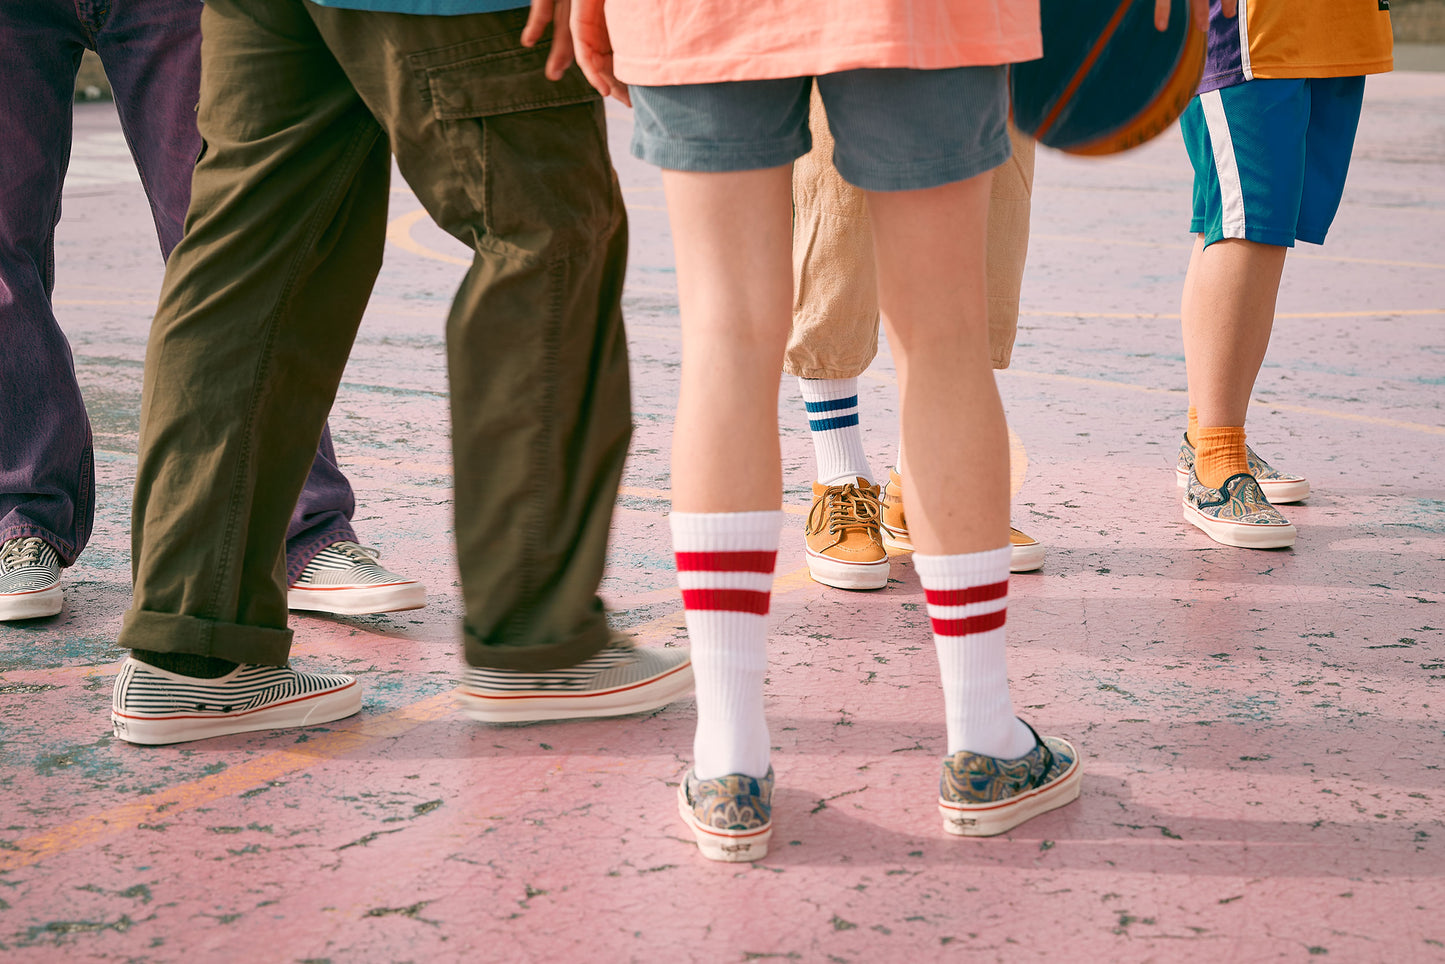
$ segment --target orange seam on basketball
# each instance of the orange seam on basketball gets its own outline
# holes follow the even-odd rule
[[[1042,141],[1046,133],[1067,105],[1070,99],[1102,52],[1122,21],[1127,10],[1134,0],[1123,0],[1074,75],[1048,113],[1033,133],[1034,138]]]

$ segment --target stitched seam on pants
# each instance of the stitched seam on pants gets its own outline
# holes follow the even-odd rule
[[[546,264],[544,269],[549,279],[549,302],[547,307],[539,381],[542,389],[536,411],[542,430],[532,454],[531,477],[536,480],[554,478],[558,473],[549,473],[551,457],[555,441],[555,413],[556,387],[559,371],[561,318],[563,310],[562,300],[566,285],[568,266],[566,260],[554,259]],[[530,519],[525,531],[524,553],[521,568],[522,592],[518,616],[519,628],[524,630],[535,615],[537,586],[537,560],[541,555],[546,543],[544,528],[548,516],[546,495],[555,489],[543,484],[532,485]]]
[[[381,134],[380,128],[374,124],[369,131],[362,130],[343,156],[326,188],[324,197],[329,203],[324,207],[318,205],[296,254],[287,270],[285,281],[264,325],[264,341],[258,360],[242,430],[242,449],[231,491],[231,497],[223,535],[221,560],[206,609],[213,619],[217,617],[222,589],[236,564],[233,557],[239,518],[237,508],[246,473],[253,456],[253,434],[257,411],[257,402],[271,367],[277,320],[289,301],[302,266],[314,251],[315,243],[324,227],[337,214],[340,188],[358,175],[360,166],[347,163],[354,157],[365,158]],[[322,220],[327,211],[331,217]]]

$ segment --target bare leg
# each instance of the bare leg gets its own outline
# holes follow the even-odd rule
[[[786,167],[731,173],[663,172],[676,255],[683,338],[682,376],[672,457],[673,512],[670,519],[692,651],[697,711],[693,775],[704,780],[733,775],[764,779],[769,767],[769,740],[763,701],[770,588],[781,522],[781,470],[777,417],[780,371],[792,318],[791,225],[791,169]],[[766,828],[753,828],[760,835],[742,846],[752,860],[766,850]]]
[[[904,482],[910,537],[920,553],[944,555],[991,550],[1007,545],[1009,480],[1007,429],[990,362],[985,295],[985,235],[991,174],[931,189],[908,192],[870,192],[868,198],[874,226],[880,302],[899,369],[902,407],[902,446],[908,461]]]
[[[675,248],[682,322],[682,382],[674,430],[672,484],[674,510],[684,512],[733,512],[777,509],[781,503],[781,470],[777,423],[777,399],[781,366],[792,318],[791,231],[791,168],[787,167],[732,173],[663,172]]]
[[[1226,239],[1205,247],[1199,237],[1193,250],[1183,292],[1181,314],[1190,402],[1197,410],[1200,426],[1243,426],[1253,388],[1268,346],[1287,248],[1237,239]]]
[[[1008,517],[1009,479],[1007,428],[991,365],[985,294],[985,237],[991,173],[923,191],[868,194],[874,225],[880,302],[898,362],[902,408],[902,445],[908,462],[903,480],[909,533],[917,551],[912,559],[927,599],[943,686],[950,756],[963,751],[1012,760],[1035,750],[1034,733],[1015,717],[1008,687],[1004,620],[1010,552]]]

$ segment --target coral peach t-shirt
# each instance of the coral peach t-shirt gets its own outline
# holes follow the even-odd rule
[[[1041,57],[1038,0],[607,0],[605,13],[614,53],[614,73],[624,83],[652,86],[809,76],[859,68],[935,69],[1020,62]]]

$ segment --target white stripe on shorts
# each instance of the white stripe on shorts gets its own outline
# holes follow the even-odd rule
[[[1242,185],[1228,123],[1219,89],[1200,94],[1201,107],[1209,133],[1221,195],[1222,211],[1222,238],[1245,238],[1245,211]]]
[[[1238,0],[1236,19],[1240,52],[1240,61],[1243,79],[1247,81],[1255,79],[1252,70],[1252,65],[1250,57],[1250,38],[1248,29],[1249,5],[1249,0]]]

